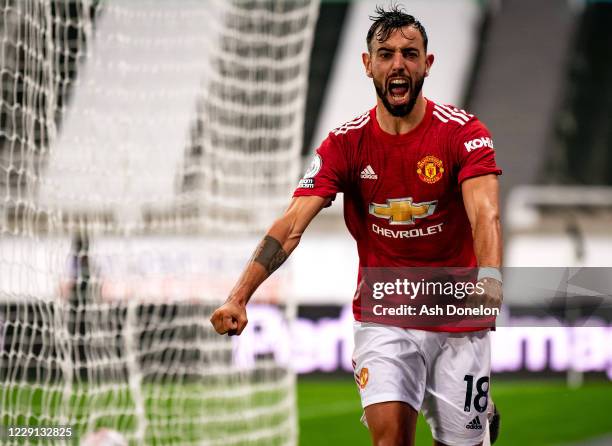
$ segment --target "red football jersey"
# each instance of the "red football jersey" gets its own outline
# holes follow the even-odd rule
[[[312,195],[334,198],[337,192],[344,192],[344,214],[346,225],[357,243],[360,267],[477,267],[470,224],[464,207],[460,185],[465,179],[491,173],[502,174],[495,161],[493,141],[487,128],[474,116],[453,106],[438,104],[428,99],[425,115],[420,124],[407,134],[391,135],[381,129],[376,118],[376,108],[333,130],[317,150],[313,161],[294,193],[295,197]],[[359,299],[354,299],[354,315],[359,321]]]

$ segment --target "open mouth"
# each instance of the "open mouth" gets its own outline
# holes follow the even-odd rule
[[[391,98],[397,101],[400,101],[407,98],[410,89],[410,85],[409,80],[401,78],[396,78],[389,81],[388,87],[388,91]]]

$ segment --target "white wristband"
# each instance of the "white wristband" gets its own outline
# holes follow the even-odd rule
[[[496,280],[502,283],[502,276],[501,272],[498,268],[492,267],[480,267],[478,273],[477,280],[479,281],[485,278],[491,278]]]

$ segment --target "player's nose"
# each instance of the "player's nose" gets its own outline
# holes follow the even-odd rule
[[[403,61],[403,57],[401,53],[399,52],[395,52],[393,56],[392,63],[392,69],[395,71],[403,71],[403,66],[404,68]]]

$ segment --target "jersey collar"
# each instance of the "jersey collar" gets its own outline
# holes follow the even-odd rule
[[[433,109],[433,101],[426,98],[427,102],[426,106],[426,110],[422,120],[417,126],[405,134],[395,135],[385,132],[380,126],[376,118],[376,106],[370,110],[370,118],[373,130],[377,138],[388,144],[400,144],[410,140],[419,135],[427,128],[431,120]]]

